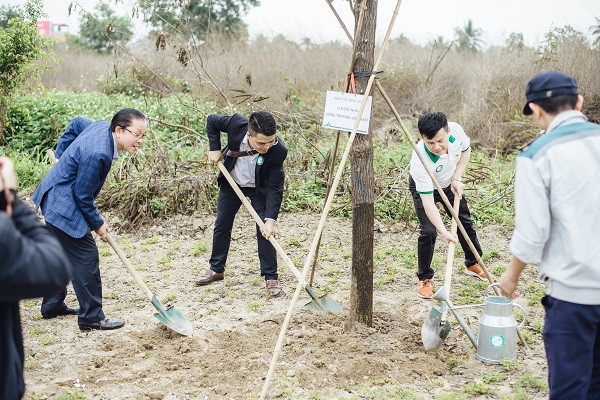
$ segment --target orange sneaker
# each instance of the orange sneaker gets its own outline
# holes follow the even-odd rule
[[[426,280],[421,280],[418,282],[418,286],[417,293],[419,297],[426,299],[431,299],[433,295],[433,284],[434,286],[432,279],[424,279]]]
[[[479,264],[477,263],[465,269],[465,274],[474,276],[484,281],[488,280],[483,270]],[[490,273],[491,276],[493,281],[495,282],[497,281],[496,277],[492,274]]]

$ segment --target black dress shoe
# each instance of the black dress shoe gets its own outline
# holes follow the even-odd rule
[[[58,316],[73,315],[77,315],[79,311],[79,307],[72,307],[74,308],[68,307],[66,307],[57,312],[44,314],[42,315],[43,319],[50,319],[54,318]]]
[[[124,326],[125,322],[117,319],[106,318],[103,320],[95,323],[85,324],[79,324],[80,331],[95,330],[111,330],[120,328]]]

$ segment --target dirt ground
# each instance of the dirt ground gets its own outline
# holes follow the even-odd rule
[[[194,326],[194,335],[187,338],[169,330],[153,317],[155,309],[107,244],[99,240],[105,315],[126,320],[125,328],[114,331],[80,332],[74,316],[43,320],[39,312],[40,299],[21,302],[26,363],[26,399],[82,398],[109,399],[258,399],[284,317],[296,286],[295,278],[280,259],[279,272],[286,296],[268,300],[259,270],[254,225],[248,214],[241,210],[236,220],[225,280],[205,287],[195,287],[193,281],[208,267],[214,215],[202,213],[161,221],[132,235],[115,233],[116,239],[163,305],[173,304]],[[547,392],[534,382],[545,383],[547,370],[541,337],[535,330],[544,319],[541,305],[528,306],[526,297],[519,300],[530,315],[524,330],[531,342],[529,355],[519,346],[516,362],[503,365],[488,365],[476,360],[474,347],[452,317],[452,332],[439,349],[425,352],[419,334],[424,318],[436,303],[416,297],[416,231],[414,226],[376,224],[374,314],[372,328],[358,323],[348,330],[345,325],[349,305],[351,253],[351,221],[330,218],[326,224],[314,286],[321,293],[328,292],[343,307],[345,315],[312,313],[302,305],[310,299],[304,292],[296,306],[268,393],[268,398],[325,399],[462,399],[537,399],[547,397]],[[278,240],[298,268],[302,269],[319,215],[283,214],[277,225]],[[493,269],[508,263],[508,235],[491,226],[479,231],[482,248],[489,250],[487,264]],[[462,287],[474,279],[462,274],[462,255],[457,253],[451,298],[456,302]],[[483,309],[471,307],[460,312],[477,335],[477,321]],[[434,265],[438,269],[437,283],[441,283],[446,251],[438,244]],[[66,303],[77,305],[71,285]],[[485,294],[483,289],[474,295],[479,303]]]

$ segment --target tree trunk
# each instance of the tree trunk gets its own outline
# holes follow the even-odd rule
[[[374,205],[374,189],[373,146],[371,129],[367,135],[357,134],[350,153],[352,189],[353,224],[350,306],[348,325],[350,326],[356,321],[372,326],[373,290]],[[363,1],[367,4],[364,12],[362,25],[357,38],[356,33],[357,28],[355,25],[355,41],[357,41],[357,53],[354,71],[372,71],[374,64],[375,37],[377,10],[377,0],[362,0],[356,2],[355,11],[355,21],[357,21]],[[368,95],[365,91],[369,77],[356,78],[357,93]]]

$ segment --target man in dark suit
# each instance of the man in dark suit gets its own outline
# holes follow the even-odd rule
[[[110,229],[100,215],[94,202],[102,187],[114,160],[118,157],[119,151],[126,151],[132,154],[138,150],[146,135],[147,123],[145,116],[135,109],[123,109],[115,114],[111,122],[105,121],[94,122],[81,117],[75,118],[68,126],[57,147],[57,152],[60,158],[43,179],[32,197],[36,207],[41,208],[48,228],[60,242],[71,263],[73,287],[80,306],[78,310],[67,306],[64,302],[66,295],[66,287],[51,296],[43,298],[41,310],[42,315],[46,320],[61,315],[78,314],[78,323],[81,330],[102,329],[115,329],[124,326],[124,321],[106,318],[102,309],[102,288],[100,276],[98,249],[90,231],[94,231],[104,240]]]
[[[207,116],[206,130],[209,141],[209,158],[215,165],[225,157],[224,164],[244,194],[251,199],[252,205],[258,214],[265,222],[266,230],[262,232],[257,224],[257,236],[261,275],[265,278],[267,292],[270,297],[276,297],[282,293],[278,280],[276,251],[268,240],[274,232],[274,226],[280,209],[284,187],[284,173],[283,164],[288,151],[281,139],[276,136],[276,122],[269,112],[254,112],[249,118],[238,114],[230,116],[215,114]],[[241,205],[241,201],[223,175],[219,174],[218,182],[220,187],[210,263],[210,268],[196,281],[196,285],[206,285],[223,278],[230,244],[232,228],[235,216]],[[222,152],[220,137],[222,132],[227,132],[227,145]]]
[[[0,399],[7,400],[21,399],[25,390],[23,377],[24,355],[19,305],[19,300],[49,295],[68,284],[70,271],[69,261],[55,238],[47,231],[27,205],[18,198],[15,192],[17,185],[12,162],[8,158],[0,157],[0,367]]]

